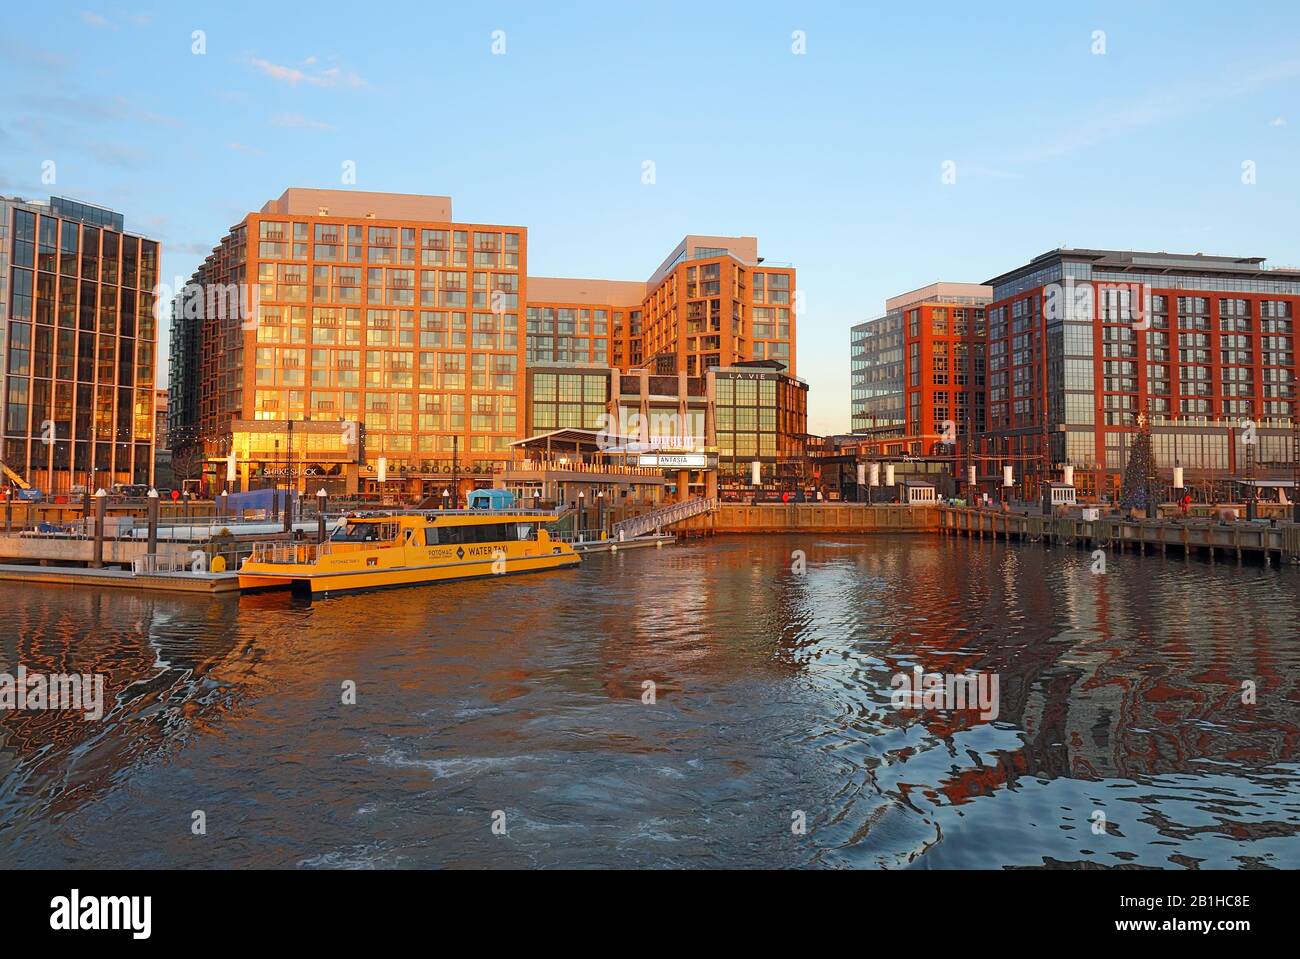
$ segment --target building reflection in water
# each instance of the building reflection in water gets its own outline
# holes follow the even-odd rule
[[[1040,865],[1051,861],[1277,863],[1276,836],[1294,843],[1297,741],[1300,614],[1295,572],[1116,555],[1098,577],[1085,550],[925,537],[735,536],[680,547],[589,556],[580,570],[297,603],[282,595],[205,600],[46,588],[0,593],[4,662],[38,672],[104,671],[110,708],[101,723],[58,712],[0,714],[0,803],[9,861],[40,866],[72,856],[43,849],[84,849],[87,860],[134,862],[130,840],[160,816],[180,821],[199,796],[221,795],[228,829],[252,829],[257,840],[195,848],[182,828],[168,839],[162,862],[227,865],[364,864],[512,865],[523,848],[531,864],[632,865]],[[999,715],[892,708],[890,678],[918,666],[927,672],[997,674]],[[510,845],[486,844],[465,822],[482,806],[522,818]],[[1118,825],[1107,846],[1089,836],[1087,816],[1099,807]],[[808,837],[790,837],[789,810],[807,810]],[[360,706],[340,707],[342,680],[356,680]],[[1258,704],[1241,704],[1242,681],[1258,684]],[[647,680],[655,684],[656,708],[642,705]],[[803,550],[807,572],[792,570]]]
[[[7,622],[0,644],[4,672],[14,675],[20,663],[29,674],[98,674],[103,676],[103,716],[87,721],[82,710],[0,710],[0,778],[4,783],[5,822],[34,809],[54,819],[102,796],[122,771],[176,747],[185,737],[206,735],[238,694],[238,672],[223,669],[234,653],[236,604],[226,599],[168,599],[130,591],[73,589],[37,586],[25,591],[26,602],[5,607]]]

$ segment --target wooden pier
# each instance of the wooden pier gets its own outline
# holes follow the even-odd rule
[[[1300,564],[1300,523],[1269,521],[1221,523],[1211,519],[1147,520],[1110,516],[1091,521],[1072,516],[1038,516],[1021,513],[939,506],[939,530],[945,535],[965,535],[973,538],[1072,545],[1091,550],[1098,548],[1165,555],[1172,549],[1177,555],[1235,559],[1239,562],[1248,557],[1281,564]]]

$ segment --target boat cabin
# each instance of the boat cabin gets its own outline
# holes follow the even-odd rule
[[[467,497],[467,506],[471,509],[482,509],[501,510],[512,509],[516,506],[514,494],[509,490],[492,488],[494,489],[477,489],[469,493]]]

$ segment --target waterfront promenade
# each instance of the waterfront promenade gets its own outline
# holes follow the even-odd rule
[[[1281,566],[1300,565],[1300,525],[1274,516],[1254,521],[1223,522],[1209,515],[1141,520],[1115,514],[1085,520],[1078,510],[1046,517],[1034,511],[967,508],[932,503],[916,505],[874,505],[839,503],[745,504],[728,503],[665,525],[658,533],[623,541],[613,538],[571,539],[580,552],[651,546],[718,535],[816,533],[874,537],[884,535],[961,536],[976,540],[1069,545],[1091,550],[1200,556],[1210,560],[1253,560]],[[235,522],[211,535],[209,526],[166,528],[167,538],[150,549],[137,530],[134,537],[106,537],[103,544],[103,568],[90,568],[94,542],[89,536],[40,535],[32,531],[0,537],[0,583],[54,583],[73,586],[106,586],[157,591],[232,593],[239,591],[234,573],[208,573],[219,556],[225,569],[234,571],[254,542],[316,537],[316,522],[301,522],[291,533],[268,532],[266,524],[249,524],[247,534]]]

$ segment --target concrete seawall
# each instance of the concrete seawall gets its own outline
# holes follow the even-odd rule
[[[914,507],[895,505],[871,506],[834,503],[803,503],[799,504],[723,504],[713,513],[701,515],[674,525],[671,532],[689,536],[736,533],[837,532],[852,533],[937,533],[940,528],[938,507],[931,505]]]

